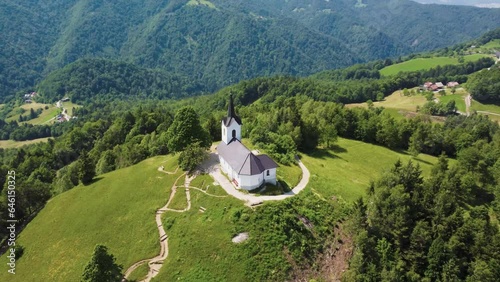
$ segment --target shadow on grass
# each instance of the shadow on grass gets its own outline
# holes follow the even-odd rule
[[[268,195],[266,196],[275,195],[281,195],[291,191],[290,187],[289,186],[285,181],[279,180],[278,181],[277,185],[273,185],[268,183],[266,183],[252,190],[248,191],[250,194],[261,195]]]
[[[433,166],[434,164],[428,161],[421,159],[417,157],[415,157],[411,160],[414,160],[420,163],[423,163]]]
[[[322,159],[335,158],[344,159],[333,153],[331,152],[338,153],[344,153],[348,151],[344,148],[336,145],[329,149],[321,148],[319,148],[310,153],[309,156],[315,158]]]
[[[105,178],[103,177],[95,177],[90,183],[86,184],[83,185],[85,186],[89,186],[100,181],[101,180]]]

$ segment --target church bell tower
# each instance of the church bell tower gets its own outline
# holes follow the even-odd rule
[[[241,127],[242,123],[240,117],[237,116],[235,112],[232,94],[231,93],[230,97],[227,116],[222,119],[221,123],[222,137],[222,141],[228,144],[234,140],[234,139],[241,140]]]

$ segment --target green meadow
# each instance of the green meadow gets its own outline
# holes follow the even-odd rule
[[[250,209],[243,206],[243,202],[231,197],[219,198],[213,197],[191,188],[191,209],[183,213],[167,212],[163,215],[163,224],[169,237],[169,255],[157,277],[152,281],[245,281],[243,274],[247,257],[242,257],[241,246],[233,243],[231,239],[236,235],[236,226],[233,222],[233,214],[241,209]],[[205,212],[200,212],[200,207],[206,208]]]
[[[6,140],[0,140],[0,148],[6,149],[11,148],[19,148],[26,145],[37,143],[47,142],[49,138],[40,138],[38,139],[28,140],[24,141]]]
[[[165,171],[176,165],[176,158],[171,156],[150,158],[134,166],[99,176],[94,183],[88,186],[79,186],[53,198],[25,229],[19,236],[17,242],[25,248],[24,254],[17,262],[15,279],[5,271],[0,272],[0,281],[79,281],[85,265],[89,260],[96,244],[104,244],[117,259],[117,262],[126,268],[138,260],[154,256],[159,252],[158,233],[154,219],[156,209],[164,205],[174,181],[182,172],[170,176],[156,170],[161,165],[165,165]],[[4,254],[1,261],[7,261]]]
[[[326,198],[336,197],[340,197],[347,201],[353,201],[365,194],[370,181],[378,179],[383,172],[388,169],[398,160],[405,162],[410,160],[419,165],[423,171],[424,176],[428,175],[433,164],[437,162],[437,158],[432,156],[421,154],[415,158],[410,155],[403,152],[397,152],[383,147],[347,139],[339,138],[334,149],[330,150],[322,149],[311,154],[302,156],[302,161],[308,168],[311,174],[310,181],[308,187]]]
[[[482,49],[492,49],[499,50],[500,48],[500,39],[495,39],[479,47]]]
[[[434,57],[432,58],[418,58],[410,60],[400,63],[388,66],[380,70],[381,75],[385,76],[394,75],[400,72],[425,70],[439,66],[450,65],[455,65],[459,64],[458,58],[452,57]],[[464,56],[464,62],[475,61],[481,58],[491,56],[484,54],[474,54],[470,55]]]

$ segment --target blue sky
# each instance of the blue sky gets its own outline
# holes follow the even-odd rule
[[[422,3],[433,3],[440,4],[459,5],[482,6],[487,7],[500,7],[500,0],[414,0],[414,1]]]

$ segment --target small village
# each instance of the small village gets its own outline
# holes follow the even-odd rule
[[[460,85],[458,82],[454,81],[446,83],[446,87],[442,82],[434,82],[436,83],[430,82],[425,82],[421,88],[421,90],[437,92],[444,89],[445,87],[448,88],[452,88],[456,87]]]

